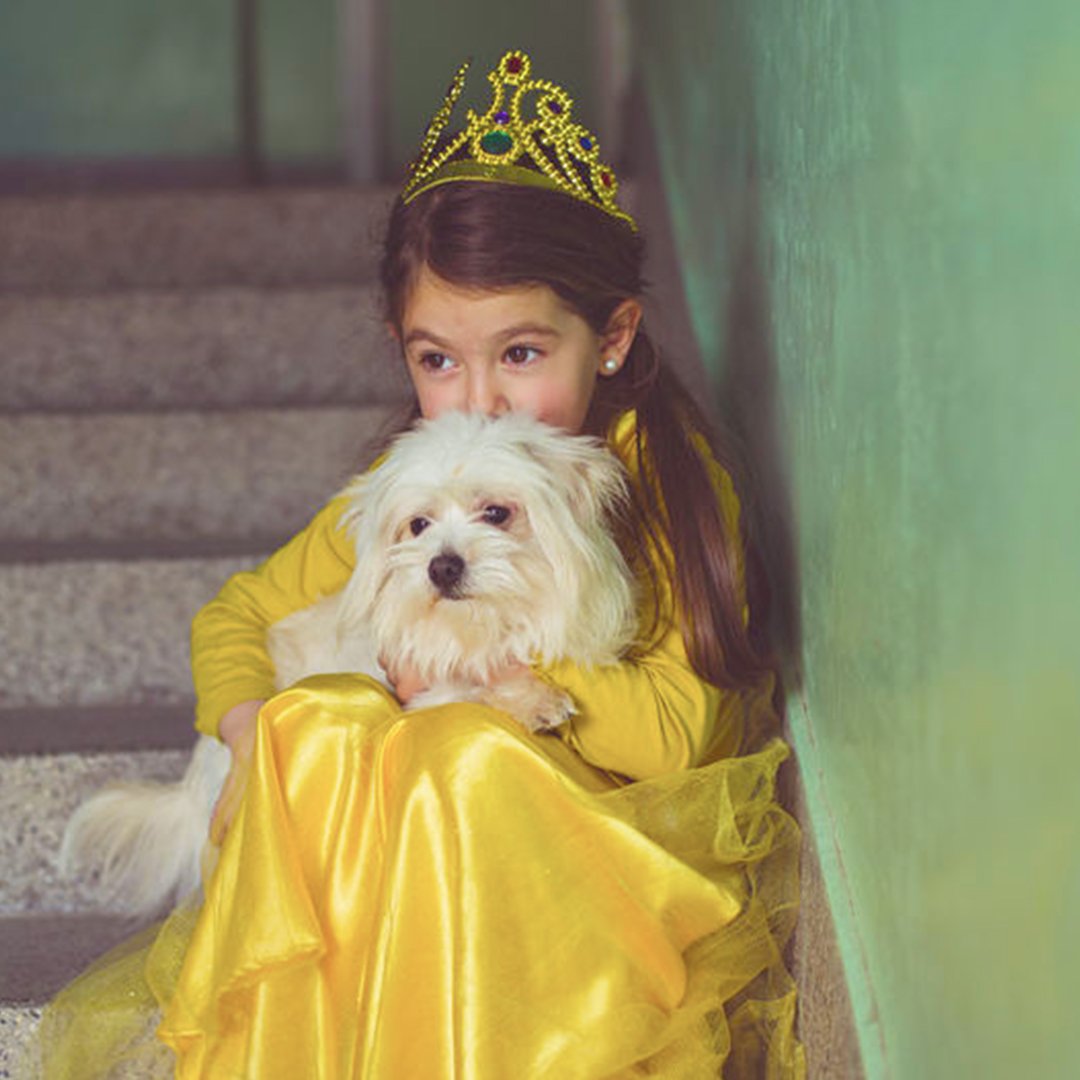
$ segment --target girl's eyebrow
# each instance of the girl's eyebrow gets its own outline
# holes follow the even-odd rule
[[[425,341],[443,348],[449,348],[449,343],[445,341],[430,331],[418,327],[408,332],[405,337],[403,343],[406,347],[416,341]]]
[[[497,337],[504,340],[520,336],[535,336],[556,337],[560,334],[554,327],[537,323],[521,323],[508,328],[500,332]]]
[[[497,340],[507,340],[520,336],[530,336],[559,337],[559,331],[548,325],[536,323],[522,323],[506,328],[495,335]],[[417,327],[406,333],[403,344],[407,346],[417,341],[424,341],[442,348],[451,348],[450,343],[432,332],[421,327]]]

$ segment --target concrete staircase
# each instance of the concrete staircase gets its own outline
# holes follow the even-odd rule
[[[90,881],[63,882],[53,866],[64,821],[81,799],[113,777],[179,775],[193,739],[188,637],[190,618],[234,570],[253,564],[299,528],[338,485],[368,461],[368,442],[408,396],[404,377],[382,329],[372,282],[387,192],[341,189],[244,193],[230,192],[0,200],[0,859],[0,1077],[13,1076],[18,1051],[37,1023],[39,1004],[133,926],[98,903]]]

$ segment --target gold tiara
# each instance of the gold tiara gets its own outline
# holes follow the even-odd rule
[[[523,51],[507,51],[488,78],[494,90],[489,110],[481,116],[469,109],[465,128],[452,136],[445,133],[458,98],[462,94],[471,60],[462,64],[447,91],[443,104],[432,118],[401,193],[406,204],[422,192],[444,183],[462,180],[503,182],[556,190],[594,206],[637,229],[634,219],[617,205],[618,182],[613,170],[600,161],[596,136],[572,119],[573,101],[564,89],[546,80],[530,79],[531,61]]]

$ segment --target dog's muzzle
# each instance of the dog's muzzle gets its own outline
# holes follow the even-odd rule
[[[461,581],[465,573],[465,560],[455,553],[443,553],[433,558],[430,562],[428,568],[428,575],[430,580],[444,597],[453,598],[458,594]]]

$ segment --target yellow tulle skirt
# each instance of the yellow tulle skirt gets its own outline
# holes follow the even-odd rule
[[[405,713],[382,687],[359,675],[310,678],[273,699],[262,711],[249,785],[201,904],[194,901],[105,958],[59,995],[44,1013],[39,1067],[48,1080],[127,1076],[267,1080],[423,1077],[427,1080],[599,1080],[612,1076],[801,1078],[806,1068],[795,1032],[795,989],[781,957],[797,911],[798,828],[773,797],[775,773],[788,751],[781,741],[687,772],[630,784],[589,766],[554,735],[529,735],[502,712],[464,703]]]

